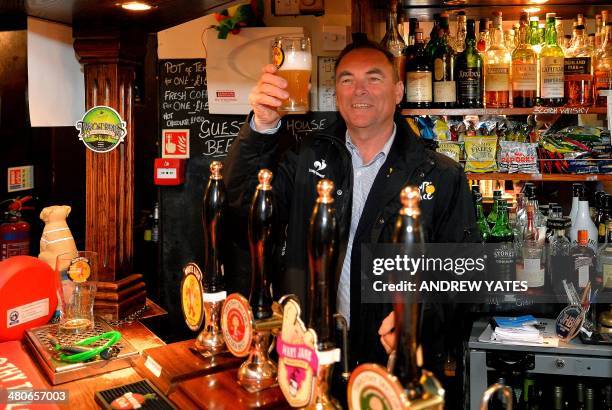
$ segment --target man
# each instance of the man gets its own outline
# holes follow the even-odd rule
[[[361,304],[360,299],[361,244],[389,242],[400,205],[399,196],[401,188],[408,184],[420,187],[423,198],[421,202],[421,220],[430,241],[441,242],[474,241],[478,236],[471,197],[465,175],[458,164],[445,156],[426,150],[402,117],[396,114],[396,107],[403,95],[403,85],[394,68],[392,56],[374,42],[364,42],[350,45],[340,53],[335,71],[337,107],[342,120],[320,133],[302,141],[299,150],[286,152],[281,160],[277,161],[282,122],[277,109],[288,95],[286,80],[276,75],[276,66],[266,65],[257,85],[249,95],[253,111],[231,148],[224,171],[230,206],[245,215],[257,183],[257,172],[263,167],[274,171],[273,189],[276,195],[280,220],[286,227],[286,237],[281,250],[284,265],[277,278],[273,279],[275,298],[288,293],[297,294],[303,306],[302,311],[307,312],[307,273],[306,232],[316,197],[316,184],[323,177],[331,179],[336,187],[335,203],[340,234],[339,260],[335,286],[337,300],[329,302],[348,319],[350,330],[350,366],[368,362],[386,363],[388,351],[393,348],[392,330],[394,323],[391,306],[380,304]],[[445,333],[451,332],[444,324],[449,322],[448,312],[440,306],[425,310],[422,339],[425,366],[441,377],[446,356]]]

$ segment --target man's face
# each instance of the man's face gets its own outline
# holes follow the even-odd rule
[[[383,53],[374,49],[358,49],[348,53],[341,61],[336,71],[336,92],[338,109],[346,123],[349,130],[354,129],[375,130],[393,118],[395,107],[401,100],[403,95],[403,85],[401,81],[395,82],[392,66]]]

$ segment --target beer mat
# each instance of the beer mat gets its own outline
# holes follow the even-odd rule
[[[101,391],[95,393],[96,402],[104,409],[130,409],[134,408],[162,410],[168,409],[173,410],[178,409],[168,400],[169,399],[147,380],[143,379],[141,381]],[[119,398],[123,398],[122,402],[116,402],[113,406],[113,402]]]
[[[520,342],[516,341],[513,342],[507,341],[492,340],[493,330],[489,323],[487,326],[478,339],[479,342],[486,343],[496,344],[511,345],[532,346],[547,347],[553,348],[554,347],[558,347],[559,340],[555,333],[554,325],[554,321],[546,323],[546,327],[542,333],[543,337],[543,343],[533,343],[521,341]]]

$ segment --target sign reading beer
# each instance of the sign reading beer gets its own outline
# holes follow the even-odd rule
[[[181,284],[181,305],[185,321],[190,330],[196,331],[201,327],[204,316],[202,298],[203,291],[201,282],[202,278],[202,273],[198,266],[194,263],[188,263],[183,270],[184,275]]]
[[[296,301],[289,299],[285,304],[283,310],[283,319],[281,333],[277,336],[278,370],[278,383],[288,403],[293,407],[305,407],[312,401],[318,367],[318,358],[316,348],[316,333],[311,329],[307,330],[300,317],[300,307]]]
[[[253,336],[253,317],[248,300],[239,294],[235,293],[228,296],[223,305],[221,316],[221,326],[225,342],[228,348],[233,355],[239,357],[244,357],[249,353]]]

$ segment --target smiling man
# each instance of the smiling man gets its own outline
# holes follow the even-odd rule
[[[340,232],[339,260],[334,292],[338,297],[329,304],[348,319],[350,330],[350,367],[367,362],[385,363],[392,344],[391,332],[393,325],[391,306],[380,304],[362,304],[360,298],[361,244],[390,242],[393,226],[400,206],[399,191],[406,185],[419,186],[422,192],[421,219],[428,241],[445,242],[475,241],[479,236],[475,221],[473,206],[466,178],[460,166],[449,158],[426,149],[395,108],[403,96],[403,84],[394,69],[392,56],[376,43],[364,42],[350,45],[339,54],[335,70],[337,106],[341,119],[326,130],[303,140],[298,149],[287,151],[278,161],[281,138],[292,138],[283,132],[283,121],[277,109],[286,97],[286,80],[276,75],[276,66],[266,65],[257,85],[249,95],[253,111],[231,148],[224,171],[230,206],[245,218],[257,183],[257,172],[263,167],[274,171],[273,187],[277,199],[278,211],[285,235],[280,243],[281,269],[272,280],[275,299],[291,292],[299,297],[303,312],[308,312],[306,236],[308,223],[316,198],[316,184],[322,177],[331,179],[336,187],[335,204]],[[455,346],[460,333],[446,325],[453,322],[452,310],[440,305],[424,308],[422,340],[425,366],[442,378],[446,352]]]

